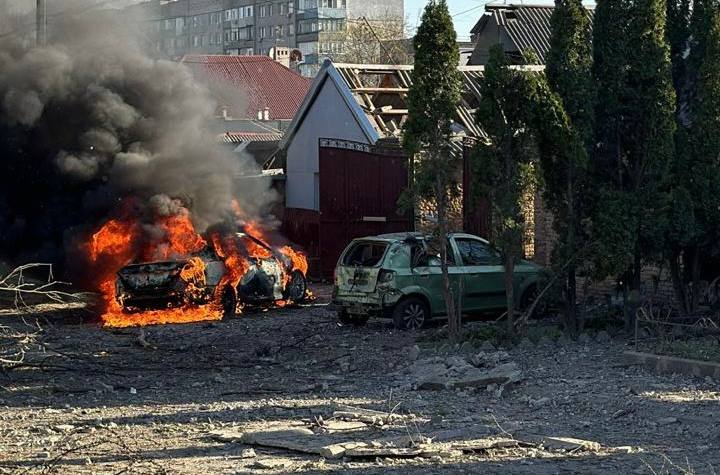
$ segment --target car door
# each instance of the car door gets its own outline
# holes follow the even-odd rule
[[[477,311],[503,307],[505,303],[504,273],[500,254],[482,240],[469,237],[458,237],[454,239],[462,265],[462,271],[464,294],[463,307],[469,311]]]
[[[429,297],[431,306],[431,312],[434,314],[442,314],[446,313],[446,307],[444,299],[444,286],[440,261],[440,256],[438,243],[431,241],[424,242],[425,248],[424,254],[420,255],[412,270],[417,285],[421,287]],[[449,240],[447,247],[448,259],[448,271],[451,287],[455,293],[457,290],[459,281],[462,275],[461,267],[457,265],[457,259],[453,248]]]

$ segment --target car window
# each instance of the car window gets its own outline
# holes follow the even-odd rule
[[[426,252],[422,257],[421,261],[423,266],[440,266],[440,244],[437,238],[433,238],[426,241]],[[447,249],[448,265],[452,267],[456,265],[452,246],[448,239],[447,244]]]
[[[456,243],[463,263],[468,266],[495,265],[500,265],[500,258],[496,251],[486,244],[478,240],[465,238],[467,239],[456,239]]]
[[[405,243],[397,243],[392,245],[388,253],[386,260],[388,267],[392,269],[406,269],[410,267],[411,259],[411,253],[414,249],[414,248]]]
[[[378,265],[383,257],[388,246],[388,243],[368,241],[358,241],[350,245],[350,249],[346,252],[342,262],[343,265],[348,266],[352,266],[373,267]]]

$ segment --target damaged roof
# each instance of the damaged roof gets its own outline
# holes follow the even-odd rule
[[[370,143],[374,144],[383,139],[400,137],[408,115],[406,100],[409,88],[412,84],[413,65],[371,65],[336,63],[326,60],[316,78],[301,107],[289,127],[280,145],[281,150],[286,148],[327,81],[332,81],[359,124]],[[462,150],[461,142],[465,137],[480,138],[486,136],[475,122],[475,112],[480,99],[480,80],[483,74],[484,66],[459,66],[458,71],[462,74],[463,84],[461,100],[456,109],[452,128],[455,138],[455,148],[458,152]],[[531,71],[542,71],[544,66],[516,66]]]
[[[551,31],[550,20],[554,9],[554,5],[510,4],[508,5],[485,5],[485,12],[471,30],[471,34],[476,42],[490,22],[494,23],[505,32],[519,53],[531,49],[536,53],[540,64],[545,64],[546,57],[550,47],[550,39]],[[592,21],[594,10],[590,7],[586,7],[588,18]]]
[[[232,114],[238,118],[258,119],[258,112],[268,109],[270,120],[290,120],[295,115],[310,87],[311,81],[270,58],[265,56],[213,55],[186,55],[182,60],[193,72],[210,80],[211,90],[221,104],[226,103],[232,110]],[[227,97],[226,86],[242,95],[236,97]]]
[[[283,135],[281,131],[273,132],[250,132],[238,131],[236,132],[230,131],[219,135],[218,137],[221,142],[226,143],[238,144],[248,142],[275,142],[280,141]]]

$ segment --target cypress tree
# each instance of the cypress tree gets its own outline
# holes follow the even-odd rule
[[[626,323],[629,329],[639,297],[643,261],[655,259],[662,253],[667,229],[668,184],[667,179],[674,152],[675,114],[675,93],[673,88],[670,54],[665,32],[666,6],[664,0],[638,0],[628,3],[623,0],[601,0],[596,11],[594,35],[594,73],[598,86],[598,100],[596,106],[596,139],[598,144],[593,161],[593,180],[599,190],[593,217],[593,233],[599,244],[596,254],[596,271],[601,277],[621,273],[626,291]]]
[[[551,20],[552,31],[546,69],[547,80],[551,89],[559,96],[561,104],[570,121],[570,130],[581,140],[582,146],[574,148],[573,153],[556,155],[564,159],[550,167],[544,159],[543,171],[546,200],[553,212],[555,230],[561,238],[554,252],[555,265],[566,266],[565,297],[565,329],[571,333],[577,332],[576,301],[576,264],[577,254],[583,243],[581,224],[585,214],[582,201],[586,177],[587,153],[592,144],[593,120],[592,45],[589,18],[580,0],[556,0]]]
[[[439,236],[444,295],[449,322],[450,335],[455,339],[460,331],[460,317],[449,279],[446,236],[448,228],[447,212],[450,200],[457,195],[456,174],[459,164],[451,152],[451,125],[460,96],[462,78],[457,69],[459,62],[459,52],[456,42],[456,35],[446,0],[431,0],[426,6],[413,43],[415,55],[411,86],[407,96],[408,116],[403,137],[403,145],[409,156],[414,158],[414,170],[413,183],[406,196],[415,204],[421,199],[432,199],[437,207],[437,229]]]

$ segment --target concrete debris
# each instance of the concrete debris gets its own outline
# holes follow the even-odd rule
[[[254,449],[250,448],[246,449],[244,449],[240,454],[240,458],[244,459],[255,458],[257,455]]]
[[[260,459],[253,463],[252,467],[262,469],[271,470],[275,470],[282,469],[290,467],[293,463],[292,461],[287,459],[269,458]]]
[[[320,429],[324,432],[332,433],[339,432],[344,432],[360,430],[364,430],[368,428],[368,424],[364,422],[360,421],[346,420],[332,420],[330,421],[325,421],[320,425]]]
[[[499,363],[509,358],[508,354],[504,352],[497,352],[491,353],[481,352],[466,358],[455,355],[446,358],[438,357],[427,358],[418,361],[409,369],[412,386],[419,390],[437,390],[457,388],[483,388],[494,384],[500,386],[518,382],[522,379],[521,371],[515,362]]]
[[[514,438],[523,443],[544,447],[545,449],[571,452],[584,451],[599,451],[602,445],[597,442],[574,438],[566,437],[544,436],[533,434],[515,434]]]
[[[336,404],[333,414],[333,418],[345,421],[359,421],[370,425],[381,426],[396,422],[405,421],[411,421],[416,419],[415,414],[403,414],[383,412],[359,407],[340,404]]]

